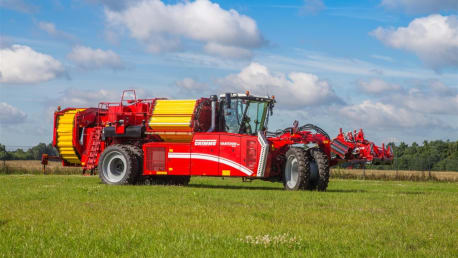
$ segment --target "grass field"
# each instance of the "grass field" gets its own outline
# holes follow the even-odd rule
[[[344,169],[334,168],[330,171],[333,178],[351,179],[358,179],[393,180],[400,180],[421,181],[428,180],[443,181],[458,182],[458,172],[448,171],[432,171],[430,176],[428,171],[400,171],[396,172],[395,170],[372,170],[366,169],[364,173],[362,169]],[[2,162],[0,162],[0,174],[10,173],[15,174],[42,174],[42,166],[39,160],[13,160],[9,161],[6,161],[5,165],[9,168],[7,172]],[[59,175],[70,174],[81,174],[82,170],[80,167],[63,167],[61,162],[50,162],[46,169],[46,174],[55,174]]]
[[[243,184],[240,179],[202,178],[193,178],[189,187],[165,186],[109,186],[101,184],[97,177],[42,175],[0,175],[0,256],[152,256],[261,257],[296,256],[384,256],[458,257],[458,183],[393,181],[331,180],[328,192],[283,192],[281,184],[258,181]]]

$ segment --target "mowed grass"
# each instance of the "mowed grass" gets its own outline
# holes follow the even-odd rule
[[[1,175],[0,180],[0,256],[44,256],[65,257],[84,256],[222,257],[337,256],[381,256],[385,257],[400,256],[447,257],[458,256],[458,183],[391,181],[332,180],[327,192],[289,192],[282,190],[282,184],[259,181],[242,184],[241,179],[201,178],[192,178],[190,186],[110,186],[101,184],[97,177],[45,175]]]

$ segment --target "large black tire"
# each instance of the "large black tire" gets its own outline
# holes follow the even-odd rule
[[[328,185],[330,174],[329,157],[320,149],[316,147],[308,150],[308,154],[310,162],[310,168],[312,169],[314,168],[318,170],[318,178],[315,179],[311,176],[310,187],[311,190],[316,189],[319,191],[326,191]],[[311,175],[314,174],[311,170]]]
[[[115,185],[119,185],[134,184],[137,179],[139,174],[138,161],[137,157],[128,145],[111,145],[105,149],[100,157],[98,166],[99,176],[103,183],[108,184]]]
[[[283,176],[283,182],[285,190],[300,190],[307,189],[309,186],[310,168],[307,154],[305,150],[301,148],[291,147],[286,153],[286,162],[284,167]]]
[[[145,178],[146,177],[142,176],[143,172],[143,163],[144,155],[143,151],[140,147],[133,145],[125,145],[126,147],[130,149],[131,152],[135,155],[138,162],[138,166],[137,164],[138,170],[137,177],[135,181],[136,184],[144,184]]]
[[[153,176],[149,178],[149,180],[150,184],[157,185],[181,185],[185,186],[189,184],[190,180],[190,176]]]
[[[189,184],[191,176],[175,176],[179,178],[178,179],[175,184],[177,185],[181,185],[185,186]]]

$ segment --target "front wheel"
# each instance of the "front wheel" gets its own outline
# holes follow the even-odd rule
[[[136,156],[131,150],[129,146],[119,145],[113,145],[106,148],[100,157],[99,162],[98,171],[99,169],[99,176],[104,183],[108,184],[117,185],[134,184],[138,176],[139,170],[138,165],[138,161]]]
[[[283,182],[285,190],[300,190],[308,188],[310,173],[310,167],[308,157],[304,149],[292,147],[286,153],[286,162],[283,175]]]

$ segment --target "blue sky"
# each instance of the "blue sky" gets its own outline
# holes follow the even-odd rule
[[[113,1],[107,0],[57,1],[0,0],[0,143],[10,146],[28,146],[43,142],[50,142],[52,137],[52,114],[57,105],[79,107],[96,106],[99,101],[117,101],[123,89],[136,89],[139,95],[145,97],[194,98],[230,91],[237,91],[276,95],[278,104],[269,129],[273,130],[290,126],[294,120],[320,125],[333,137],[340,127],[349,130],[365,128],[367,137],[377,142],[402,141],[408,142],[441,139],[458,140],[458,2],[451,0],[418,0],[323,1],[319,0],[293,1],[179,1],[135,0]]]

